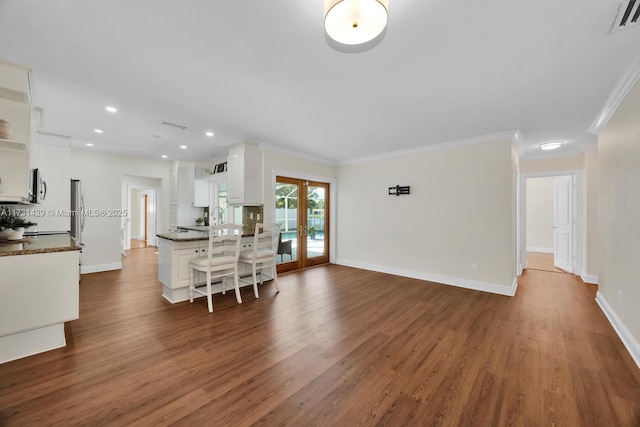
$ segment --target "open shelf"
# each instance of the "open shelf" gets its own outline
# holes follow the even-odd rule
[[[2,139],[0,139],[0,149],[6,150],[19,151],[27,151],[27,145],[24,143],[17,141]]]

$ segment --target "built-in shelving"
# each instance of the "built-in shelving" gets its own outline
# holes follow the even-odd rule
[[[4,139],[0,139],[0,149],[4,150],[19,151],[27,151],[27,146],[25,143],[17,141]]]

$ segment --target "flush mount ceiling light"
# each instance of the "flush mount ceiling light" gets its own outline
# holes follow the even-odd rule
[[[543,143],[545,144],[540,144],[539,147],[542,150],[554,150],[560,148],[563,144],[563,142],[561,141],[553,141],[555,142]]]
[[[387,0],[325,0],[325,30],[328,36],[336,42],[346,45],[360,45],[371,41],[380,36],[387,26],[388,14],[388,4]]]
[[[206,134],[206,136],[211,137],[215,136],[214,135],[214,133],[210,131],[207,131]]]
[[[97,133],[101,134],[104,133],[103,130],[99,129],[94,129],[94,132]]]
[[[104,108],[107,109],[105,110],[112,113],[116,113],[118,111],[117,108],[116,108],[112,106],[108,106]]]

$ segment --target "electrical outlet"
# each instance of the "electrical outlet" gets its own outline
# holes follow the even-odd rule
[[[622,291],[623,290],[619,290],[618,295],[619,303],[622,303],[623,302]]]
[[[479,270],[479,266],[477,262],[472,262],[472,264],[471,268],[473,271],[477,271]]]

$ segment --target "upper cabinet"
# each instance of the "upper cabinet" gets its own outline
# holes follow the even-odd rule
[[[24,203],[28,202],[29,173],[30,161],[29,149],[32,127],[32,113],[30,104],[29,77],[29,70],[22,67],[6,63],[0,61],[0,121],[0,172],[0,202],[15,202]]]
[[[229,148],[228,163],[228,183],[229,205],[258,205],[262,204],[262,153],[260,147],[254,144],[246,143],[242,143]]]

